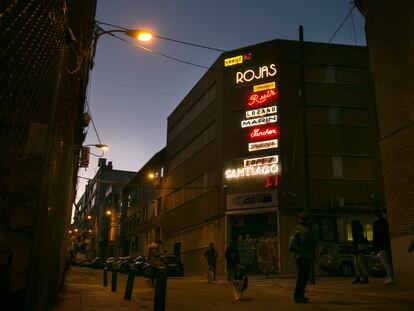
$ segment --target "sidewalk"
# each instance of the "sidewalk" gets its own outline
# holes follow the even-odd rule
[[[307,291],[310,293],[315,293],[322,294],[326,296],[338,296],[355,298],[379,301],[405,303],[414,305],[414,288],[412,287],[395,284],[391,285],[384,285],[383,283],[384,279],[371,277],[368,284],[352,284],[352,278],[323,276],[321,276],[316,278],[316,285],[307,285]],[[253,277],[256,281],[268,282],[274,286],[293,292],[296,278],[292,276],[285,277],[281,276],[267,279],[263,277]]]
[[[246,300],[241,304],[237,304],[232,295],[232,287],[223,277],[219,277],[218,282],[207,283],[202,276],[186,276],[182,278],[168,278],[167,303],[166,310],[179,311],[226,310],[268,310],[275,305],[283,305],[285,310],[298,310],[303,307],[293,303],[292,295],[296,280],[295,276],[280,276],[268,278],[261,276],[250,276],[248,294]],[[103,271],[82,267],[71,267],[66,276],[65,288],[59,297],[59,302],[52,311],[96,311],[153,310],[154,289],[144,277],[136,277],[131,301],[124,300],[125,287],[127,275],[118,273],[117,292],[111,292],[111,272],[108,273],[108,287],[102,287]],[[308,285],[307,292],[313,303],[306,306],[312,310],[362,310],[368,301],[367,308],[374,306],[384,306],[385,310],[410,310],[414,303],[414,288],[397,285],[384,285],[382,278],[370,278],[370,284],[352,284],[352,278],[346,278],[322,276],[317,278],[315,285]],[[327,309],[326,303],[339,301],[345,302],[340,309]]]

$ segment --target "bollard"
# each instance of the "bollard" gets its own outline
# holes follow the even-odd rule
[[[103,286],[106,287],[107,287],[108,275],[108,269],[105,267],[103,270]]]
[[[154,305],[154,311],[164,311],[165,309],[166,296],[167,280],[167,272],[165,268],[161,267],[156,270],[155,290]]]
[[[117,286],[117,272],[116,270],[112,270],[112,275],[111,290],[112,292],[116,292]]]
[[[133,270],[129,272],[128,275],[126,287],[124,298],[124,300],[131,300],[132,292],[134,283],[135,273]]]

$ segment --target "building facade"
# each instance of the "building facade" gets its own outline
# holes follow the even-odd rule
[[[162,221],[163,217],[162,204],[162,187],[164,175],[165,155],[165,148],[153,156],[122,189],[121,217],[119,227],[119,246],[121,256],[148,256],[148,246],[158,239],[162,240],[163,230],[163,226]]]
[[[112,162],[106,163],[106,158],[100,158],[98,162],[99,169],[93,178],[89,181],[81,198],[77,203],[74,218],[74,228],[78,229],[80,234],[83,238],[79,240],[78,248],[75,252],[78,257],[92,259],[96,257],[104,258],[117,255],[116,244],[118,233],[118,226],[120,206],[121,189],[135,174],[135,172],[129,171],[117,170],[113,169]]]
[[[66,269],[66,257],[71,211],[76,189],[76,178],[79,161],[79,151],[84,139],[84,120],[86,89],[88,81],[92,55],[88,52],[93,38],[96,1],[65,1],[61,0],[43,1],[5,0],[0,7],[0,44],[2,48],[0,59],[0,139],[1,143],[0,180],[1,189],[0,200],[0,297],[2,310],[49,310],[56,301],[58,292],[62,288]]]
[[[328,242],[350,239],[350,221],[358,218],[365,226],[368,238],[372,238],[372,222],[378,202],[382,202],[381,172],[378,154],[375,102],[367,58],[367,49],[363,47],[321,44],[317,43],[276,40],[224,53],[212,66],[168,118],[164,203],[163,230],[165,246],[168,250],[179,249],[188,273],[202,273],[207,269],[203,253],[210,242],[214,242],[219,252],[218,270],[223,272],[225,264],[224,251],[230,240],[238,241],[243,263],[253,272],[276,273],[288,273],[294,271],[294,263],[287,246],[290,233],[297,222],[297,214],[306,210],[311,213],[315,233],[321,245]]]
[[[384,178],[384,185],[385,199],[390,229],[395,276],[398,283],[414,285],[414,268],[412,264],[414,257],[414,251],[408,252],[408,249],[414,238],[414,139],[414,109],[413,74],[414,66],[411,55],[414,51],[414,44],[412,39],[414,35],[414,22],[412,18],[414,11],[414,3],[410,1],[387,1],[360,0],[355,1],[361,12],[365,16],[366,34],[373,77],[375,84],[376,105],[377,105],[381,155]]]

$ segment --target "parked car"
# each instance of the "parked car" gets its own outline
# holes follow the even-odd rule
[[[141,256],[137,256],[132,262],[130,266],[130,268],[134,270],[136,276],[143,276],[146,268],[148,265],[148,261],[147,257]]]
[[[165,268],[166,268],[167,276],[177,276],[181,277],[184,276],[184,266],[179,257],[175,255],[169,254],[165,254],[160,256],[161,262],[161,266]],[[144,276],[150,279],[152,271],[149,266],[148,261],[145,265],[144,270]]]
[[[128,256],[124,257],[120,257],[114,262],[113,266],[113,270],[116,270],[117,272],[124,273],[129,273],[132,263],[135,258],[132,258]]]
[[[169,254],[171,255],[164,254],[166,255],[161,255],[161,265],[166,268],[167,268],[167,275],[170,276],[180,276],[180,277],[184,276],[184,266],[179,257],[175,255]]]
[[[324,246],[320,252],[319,261],[319,267],[331,275],[351,276],[355,273],[354,264],[354,250],[351,242],[339,242]],[[371,247],[370,247],[366,256],[367,268],[370,275],[378,277],[383,277],[386,273],[384,268],[381,263],[378,253],[373,252]]]
[[[105,265],[108,270],[112,270],[113,266],[116,261],[116,258],[114,257],[108,257],[106,261]]]
[[[92,260],[91,267],[94,268],[103,268],[105,267],[105,263],[103,259],[100,257],[96,257]]]

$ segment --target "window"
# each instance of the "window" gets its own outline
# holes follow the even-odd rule
[[[203,147],[215,138],[215,122],[206,128],[187,145],[180,151],[176,155],[171,158],[170,163],[170,170],[172,170],[178,166],[197,152]]]
[[[333,156],[332,159],[333,177],[333,178],[340,179],[338,178],[343,178],[343,172],[342,161],[342,157],[340,156]]]
[[[168,137],[168,142],[172,141],[176,137],[206,108],[209,104],[215,100],[216,96],[216,83],[213,83],[205,93],[192,105],[181,119],[169,130]]]
[[[214,189],[214,185],[215,171],[211,170],[201,175],[170,194],[166,198],[167,206],[167,210],[171,210],[213,189]]]
[[[330,83],[335,83],[335,69],[331,66],[327,66],[325,69],[325,82]]]
[[[337,220],[335,216],[319,216],[312,220],[313,224],[312,229],[317,239],[321,241],[335,241],[338,239],[337,234]]]

